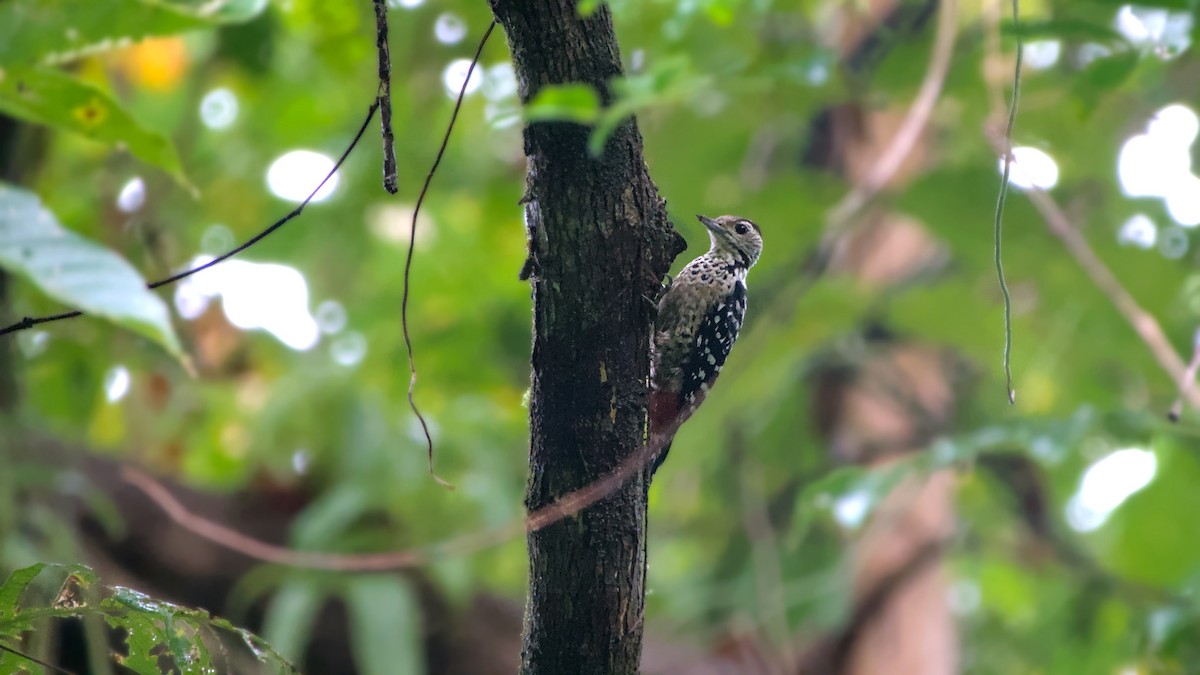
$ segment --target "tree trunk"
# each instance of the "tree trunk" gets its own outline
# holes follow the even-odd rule
[[[0,115],[0,183],[21,184],[34,171],[44,156],[45,133],[7,116]],[[16,334],[0,339],[0,418],[16,410],[20,393],[17,376],[18,361],[16,346]],[[10,305],[11,277],[0,269],[0,327],[9,324],[14,318]]]
[[[524,134],[528,168],[525,214],[530,246],[526,270],[532,282],[534,310],[530,421],[531,441],[526,507],[532,511],[605,475],[641,446],[644,428],[650,330],[659,283],[683,243],[667,221],[664,204],[644,165],[641,137],[632,119],[619,126],[599,158],[588,155],[589,127],[563,122],[530,124]],[[638,474],[612,494],[577,515],[529,534],[530,578],[522,652],[523,674],[636,673],[640,660],[645,587],[646,477]],[[545,85],[579,82],[595,86],[606,105],[611,99],[609,80],[622,72],[609,10],[603,6],[587,18],[579,17],[573,0],[491,0],[493,12],[507,33],[522,101],[526,103]]]

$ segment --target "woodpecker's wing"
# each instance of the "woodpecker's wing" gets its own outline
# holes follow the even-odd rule
[[[729,295],[711,307],[699,323],[688,350],[687,360],[682,373],[683,378],[679,401],[681,409],[696,405],[716,379],[739,333],[746,308],[746,288],[742,282],[738,281]]]
[[[656,318],[651,361],[652,381],[657,388],[676,389],[670,383],[679,381],[679,374],[685,364],[685,351],[681,341],[691,342],[690,324],[694,322],[694,315],[686,311],[683,300],[686,296],[686,282],[677,280],[663,296],[659,304]]]

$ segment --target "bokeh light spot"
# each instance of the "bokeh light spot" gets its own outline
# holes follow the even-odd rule
[[[116,205],[119,210],[125,213],[132,213],[138,210],[144,205],[146,196],[145,187],[145,183],[141,177],[135,177],[127,181],[119,193],[116,201]]]
[[[309,297],[307,284],[303,275],[293,267],[272,263],[260,263],[233,259],[200,272],[184,280],[175,288],[175,307],[184,319],[195,319],[206,310],[212,299],[220,298],[227,320],[236,327],[245,330],[262,329],[290,348],[301,351],[310,349],[318,343],[320,332],[317,322],[308,309]],[[192,261],[188,268],[204,264],[213,259],[207,256],[200,256]]]
[[[1192,109],[1182,104],[1173,104],[1160,109],[1149,122],[1145,133],[1133,136],[1124,143],[1119,153],[1117,171],[1122,190],[1129,197],[1158,197],[1163,199],[1168,213],[1175,222],[1184,227],[1200,226],[1200,179],[1192,173],[1190,148],[1200,132],[1200,119]]]
[[[119,364],[114,366],[106,373],[104,381],[104,388],[106,400],[110,403],[114,403],[120,401],[128,393],[131,383],[131,378],[130,371],[123,365]]]
[[[1136,448],[1126,448],[1112,452],[1096,462],[1085,471],[1078,490],[1067,503],[1066,518],[1070,526],[1077,531],[1086,532],[1096,530],[1105,523],[1113,511],[1132,495],[1149,485],[1157,472],[1157,458],[1153,452]]]
[[[295,202],[302,202],[333,169],[335,164],[333,159],[326,155],[314,151],[301,149],[291,151],[276,159],[267,171],[267,184],[271,192],[282,199]],[[338,184],[339,175],[335,172],[330,178],[312,198],[312,202],[323,202],[332,195]]]
[[[343,305],[335,300],[326,300],[316,307],[315,318],[322,333],[329,334],[334,334],[339,332],[347,325],[347,314]]]
[[[215,224],[205,229],[201,236],[200,245],[202,253],[217,255],[223,254],[234,247],[234,236],[230,228],[223,224]]]
[[[330,353],[334,362],[342,366],[349,367],[359,364],[367,354],[367,339],[359,332],[350,332],[335,339],[330,347]]]
[[[1118,232],[1117,238],[1119,243],[1144,249],[1148,249],[1154,246],[1157,240],[1157,226],[1149,216],[1140,213],[1132,216],[1122,225]]]
[[[202,98],[199,108],[199,112],[202,123],[209,129],[222,130],[231,126],[237,119],[239,112],[239,104],[237,98],[231,90],[226,88],[218,88],[209,92]]]
[[[1046,190],[1054,187],[1058,183],[1059,172],[1057,164],[1050,155],[1039,149],[1026,146],[1012,148],[1013,161],[1010,173],[1009,182],[1013,187],[1024,189],[1036,188]],[[999,170],[1003,172],[1005,159],[1001,158],[999,162]]]
[[[456,98],[462,89],[472,62],[466,58],[455,60],[448,64],[443,73],[443,82],[447,95],[452,98]],[[465,88],[465,95],[470,95],[480,88],[483,82],[482,68],[476,67],[471,73],[470,79]]]
[[[467,33],[467,26],[464,20],[458,16],[450,12],[445,12],[438,17],[435,22],[434,29],[435,38],[442,44],[456,44],[464,39]]]
[[[848,529],[855,529],[862,525],[870,509],[871,503],[871,498],[868,492],[861,490],[856,490],[840,497],[833,503],[833,514],[835,519],[839,524]]]
[[[1039,70],[1049,68],[1055,65],[1060,59],[1062,48],[1061,42],[1057,40],[1037,40],[1028,42],[1024,46],[1024,62],[1030,69]]]

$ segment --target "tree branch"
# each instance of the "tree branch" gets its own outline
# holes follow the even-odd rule
[[[834,233],[843,229],[871,202],[890,181],[910,153],[926,127],[942,90],[952,57],[956,34],[956,18],[957,0],[942,0],[939,4],[939,16],[934,46],[918,93],[895,134],[874,164],[871,173],[848,193],[832,208],[827,217],[827,233]]]
[[[1084,270],[1100,291],[1104,293],[1141,339],[1160,366],[1180,388],[1180,392],[1194,408],[1200,408],[1200,392],[1194,388],[1182,386],[1189,368],[1171,344],[1154,316],[1144,310],[1094,251],[1081,232],[1073,226],[1063,211],[1049,194],[1039,189],[1029,189],[1026,194],[1042,217],[1045,224],[1051,233],[1061,241],[1069,253]]]

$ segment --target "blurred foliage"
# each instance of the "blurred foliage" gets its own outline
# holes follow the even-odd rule
[[[924,225],[947,250],[949,264],[886,291],[834,274],[807,288],[802,271],[848,181],[806,165],[814,119],[826,107],[855,101],[870,110],[907,107],[925,73],[934,28],[888,34],[886,51],[869,73],[839,67],[836,15],[868,4],[809,0],[620,1],[612,3],[627,71],[608,110],[586,87],[547,88],[525,116],[596,122],[596,137],[622,115],[637,113],[650,168],[693,255],[708,244],[692,213],[740,213],[762,224],[768,247],[751,276],[748,324],[703,412],[685,426],[652,489],[648,616],[652,634],[708,645],[735,625],[761,628],[764,595],[784,603],[788,628],[805,633],[837,624],[849,607],[847,544],[860,528],[839,518],[836,506],[851,494],[877,505],[900,480],[950,467],[956,474],[958,531],[950,549],[951,599],[963,631],[964,671],[973,673],[1194,672],[1200,641],[1200,569],[1198,415],[1171,426],[1161,418],[1177,392],[1130,327],[1055,240],[1019,191],[1007,203],[1005,251],[1014,298],[1015,407],[1007,406],[1000,369],[1002,318],[991,263],[991,219],[998,179],[995,155],[983,130],[998,117],[1011,74],[1012,24],[1000,27],[1006,58],[987,54],[987,12],[963,3],[954,60],[931,123],[927,167],[885,202]],[[343,169],[334,195],[241,257],[293,266],[305,276],[307,305],[323,330],[312,349],[292,350],[266,332],[237,330],[214,301],[198,318],[174,321],[198,377],[140,336],[86,317],[16,335],[24,400],[15,423],[77,439],[213,489],[280,484],[315,495],[291,526],[290,543],[300,549],[350,552],[404,548],[506,523],[520,516],[525,473],[530,308],[528,287],[517,280],[526,245],[520,207],[524,166],[515,82],[501,39],[489,45],[418,226],[409,317],[420,375],[416,396],[433,425],[438,472],[460,489],[446,492],[426,472],[422,436],[405,403],[409,377],[398,311],[411,206],[449,115],[462,67],[490,19],[486,2],[389,2],[399,198],[382,191],[378,142],[369,134]],[[44,164],[27,185],[73,233],[117,251],[153,280],[246,239],[294,207],[268,190],[264,176],[275,159],[296,148],[337,156],[359,125],[376,90],[373,17],[370,2],[173,2],[8,0],[0,12],[0,110],[55,128]],[[1058,44],[1057,61],[1027,70],[1014,142],[1049,152],[1061,173],[1053,193],[1104,260],[1183,352],[1190,350],[1200,313],[1200,235],[1174,223],[1161,200],[1124,195],[1115,170],[1120,147],[1168,103],[1200,107],[1193,2],[1143,2],[1192,19],[1181,46],[1134,40],[1116,29],[1127,6],[1110,0],[1023,2],[1024,38]],[[884,323],[905,342],[946,345],[971,364],[976,393],[961,393],[957,423],[919,455],[879,470],[841,466],[817,431],[813,374],[831,353],[862,354],[863,325]],[[286,657],[300,656],[325,597],[346,602],[361,671],[421,672],[413,590],[402,580],[275,571],[248,579],[240,594],[271,597],[264,632]],[[1157,460],[1153,479],[1092,532],[1072,530],[1064,514],[1088,467],[1118,448],[1145,448]],[[439,562],[429,570],[439,589],[460,603],[482,589],[519,599],[527,570],[522,541]],[[995,455],[1024,457],[1044,478],[1049,530],[1090,563],[1030,553],[1031,528],[1010,490],[981,467]],[[79,559],[43,511],[12,512],[0,504],[0,566],[13,570],[43,559]],[[782,579],[759,578],[742,512],[746,475],[755,477],[777,524]],[[106,132],[86,129],[63,110],[85,89],[109,112]],[[1139,212],[1156,223],[1157,241],[1146,249],[1121,243],[1120,225]],[[62,311],[34,286],[16,287],[14,317]],[[13,72],[58,93],[41,108],[22,107]],[[62,480],[0,478],[8,505],[17,489],[66,491]],[[146,201],[129,212],[114,206],[125,185],[142,179]],[[1141,8],[1147,26],[1163,17]],[[200,197],[175,179],[185,174]]]

